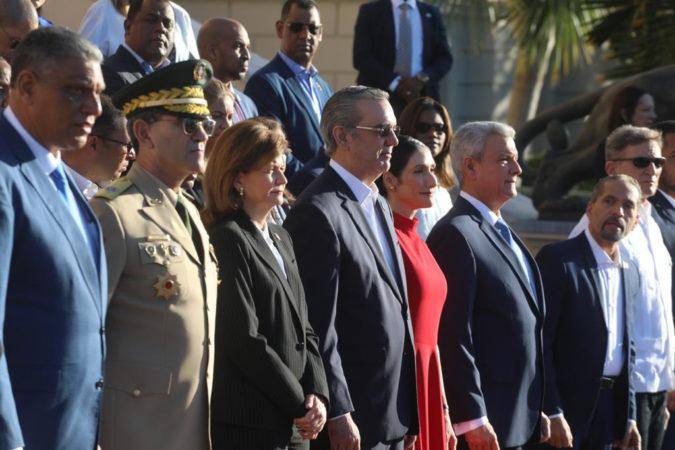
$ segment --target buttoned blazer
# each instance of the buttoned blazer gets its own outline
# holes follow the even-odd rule
[[[353,49],[353,65],[358,72],[357,83],[386,90],[397,75],[394,71],[396,56],[396,35],[391,0],[378,0],[362,4],[359,10],[355,26]],[[430,77],[424,94],[440,101],[439,83],[443,76],[451,70],[453,60],[447,38],[445,26],[438,8],[429,4],[417,1],[422,24],[423,39],[422,70]]]
[[[487,416],[496,433],[501,447],[515,447],[523,445],[533,437],[538,438],[538,427],[543,400],[544,380],[542,345],[545,306],[542,285],[537,265],[525,246],[514,232],[513,237],[532,269],[537,292],[533,292],[515,253],[491,224],[464,197],[459,197],[450,212],[435,225],[426,241],[445,275],[448,285],[448,293],[441,319],[438,339],[446,394],[452,420],[455,424]]]
[[[126,176],[100,192],[90,202],[102,225],[109,270],[109,304],[106,325],[108,340],[108,354],[105,366],[105,384],[101,416],[100,443],[103,450],[166,449],[209,449],[208,415],[213,366],[213,344],[217,286],[217,268],[207,235],[195,207],[188,201],[184,202],[198,238],[196,245],[166,193],[167,188],[136,164]]]
[[[246,85],[244,92],[255,102],[260,116],[267,116],[276,119],[283,125],[292,153],[287,161],[286,177],[290,179],[301,169],[304,164],[321,151],[324,144],[320,132],[320,125],[319,120],[301,84],[296,78],[292,71],[278,54],[270,62],[252,75]],[[332,96],[333,92],[329,84],[318,75],[314,80],[320,109],[322,110],[328,99]]]
[[[141,65],[135,57],[121,44],[115,53],[105,59],[101,67],[106,87],[105,92],[107,95],[112,96],[127,85],[131,84],[140,79],[144,76],[144,71]]]
[[[536,259],[541,270],[546,298],[546,319],[544,332],[546,376],[545,413],[549,415],[563,413],[572,430],[575,440],[588,434],[600,389],[607,349],[608,329],[604,317],[597,263],[585,233],[574,238],[542,247]],[[618,331],[624,342],[624,366],[614,388],[616,417],[615,438],[622,438],[625,433],[628,419],[636,419],[635,393],[630,380],[635,365],[635,350],[630,331],[634,308],[633,301],[639,293],[639,275],[635,265],[626,260],[626,268],[621,269],[621,289],[624,300],[624,329]]]
[[[92,255],[88,244],[57,191],[27,145],[8,121],[0,113],[0,329],[5,330],[0,335],[0,448],[9,449],[20,447],[43,450],[91,450],[95,445],[105,344],[102,331],[105,317],[106,265],[98,222],[72,179],[68,177],[69,186],[78,204],[97,232],[98,260]]]
[[[670,255],[672,263],[675,253],[675,209],[665,196],[661,191],[657,191],[655,195],[649,198],[652,205],[652,216],[659,227],[664,242]],[[673,274],[671,288],[671,292],[675,300],[675,264],[673,264]],[[675,301],[672,302],[673,317],[675,317]]]
[[[394,232],[391,210],[383,199],[378,198],[377,211],[386,231],[386,239],[392,251],[395,274],[388,268],[379,243],[350,188],[330,166],[300,195],[284,223],[292,238],[305,291],[311,324],[318,336],[331,399],[330,418],[351,411],[365,445],[401,438],[406,434],[416,434],[418,429],[414,352],[402,257]]]
[[[269,224],[269,233],[284,262],[285,275],[260,232],[244,212],[238,211],[219,219],[208,229],[220,264],[219,303],[216,322],[216,350],[214,391],[212,407],[214,424],[213,433],[218,433],[218,421],[249,428],[290,431],[293,418],[305,416],[304,398],[308,394],[317,394],[325,399],[329,396],[316,335],[309,324],[306,302],[290,238],[284,229],[274,224]]]

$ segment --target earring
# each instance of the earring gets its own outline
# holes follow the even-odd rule
[[[244,196],[244,189],[243,187],[239,187],[238,190],[239,195],[242,197]]]
[[[390,184],[387,186],[389,190],[394,191],[396,190],[396,186],[391,184]]]

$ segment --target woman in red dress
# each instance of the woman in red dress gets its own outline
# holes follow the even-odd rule
[[[392,152],[391,167],[382,177],[381,185],[394,213],[394,224],[404,261],[415,343],[420,430],[415,446],[415,450],[455,450],[456,438],[452,430],[443,385],[437,342],[439,324],[447,290],[446,280],[430,251],[416,231],[418,220],[415,216],[417,209],[432,207],[434,191],[439,187],[434,173],[435,165],[433,156],[429,148],[419,141],[407,136],[399,136],[399,144]]]

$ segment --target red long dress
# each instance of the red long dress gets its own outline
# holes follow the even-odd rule
[[[415,345],[417,373],[417,383],[420,430],[415,446],[415,450],[447,450],[448,446],[443,410],[443,399],[440,361],[437,348],[437,343],[439,323],[447,291],[447,285],[445,277],[426,244],[417,233],[416,228],[418,222],[417,218],[409,219],[394,212],[394,225],[403,256],[405,268]]]

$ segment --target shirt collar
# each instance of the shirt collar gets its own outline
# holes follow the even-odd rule
[[[281,58],[291,70],[295,76],[304,76],[308,75],[311,77],[318,75],[318,70],[312,65],[307,69],[306,69],[294,61],[286,55],[281,51],[277,52]]]
[[[331,159],[329,163],[330,165],[346,183],[352,191],[359,204],[363,204],[371,196],[374,204],[378,200],[379,191],[375,183],[372,183],[370,187],[366,185],[338,163],[335,160]]]
[[[417,9],[416,0],[407,0],[407,2],[404,2],[404,0],[391,0],[392,6],[394,11],[397,11],[401,4],[404,3],[408,3],[411,9],[412,10],[413,10]]]
[[[641,225],[646,225],[649,217],[650,218],[651,217],[652,207],[651,203],[649,201],[645,201],[640,205],[639,212],[639,216],[638,220]]]
[[[138,62],[138,63],[142,65],[144,64],[148,64],[152,67],[150,63],[146,61],[124,42],[123,41],[122,45]],[[153,67],[153,70],[157,70],[169,64],[170,61],[166,58],[164,58],[160,64],[156,67]]]
[[[459,195],[469,202],[473,206],[480,212],[484,219],[494,226],[498,220],[503,219],[498,215],[491,210],[481,201],[472,196],[465,191],[461,191]]]
[[[588,225],[584,230],[585,235],[589,243],[596,262],[598,266],[611,265],[619,267],[622,267],[622,263],[620,251],[617,252],[616,261],[611,259],[611,258],[599,245],[590,232]]]
[[[11,124],[27,145],[33,154],[37,162],[45,174],[49,176],[58,166],[60,161],[60,152],[55,155],[48,151],[47,148],[34,139],[24,127],[15,115],[9,106],[5,108],[3,113],[8,122]]]
[[[92,181],[78,173],[77,171],[72,168],[67,164],[64,163],[64,167],[71,176],[75,182],[79,190],[83,193],[94,184]]]
[[[668,200],[671,205],[671,207],[675,208],[675,199],[664,191],[659,189],[659,193],[660,191],[664,197]]]

